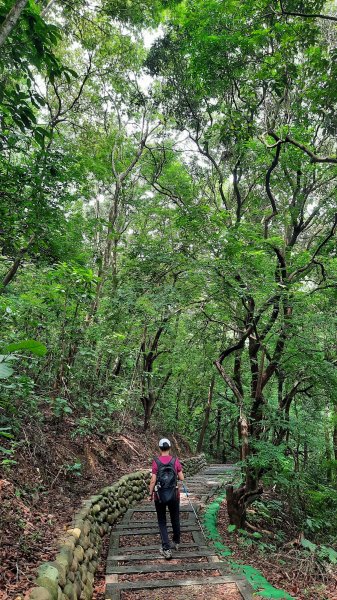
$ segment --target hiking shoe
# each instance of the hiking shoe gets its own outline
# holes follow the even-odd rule
[[[164,557],[166,560],[170,560],[172,558],[172,554],[171,549],[166,549],[160,548],[160,552]]]
[[[179,549],[179,544],[174,542],[172,542],[170,548],[176,551],[180,550]]]

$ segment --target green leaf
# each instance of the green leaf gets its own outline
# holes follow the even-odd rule
[[[329,561],[333,564],[337,564],[337,552],[333,549],[329,547],[327,549]]]
[[[11,427],[1,427],[0,430],[0,436],[3,437],[10,439],[14,437],[13,436],[11,432]]]
[[[2,362],[1,364],[0,362],[0,379],[6,379],[10,377],[13,374],[14,370],[6,363]]]
[[[10,353],[11,352],[15,352],[19,350],[26,350],[38,356],[44,356],[47,352],[46,346],[39,342],[35,340],[25,340],[25,341],[13,343],[8,345],[3,351]]]
[[[2,446],[0,446],[0,452],[3,454],[12,455],[13,453],[13,451]]]
[[[43,148],[44,148],[44,138],[38,131],[34,131],[34,137],[37,143]]]
[[[337,564],[337,553],[333,548],[324,546],[321,546],[319,552],[319,556],[324,559],[328,560],[329,562],[333,564]]]
[[[227,531],[230,533],[234,532],[236,529],[236,525],[232,524],[230,524],[229,526],[228,524]]]
[[[305,538],[304,537],[301,541],[301,545],[305,548],[311,551],[311,552],[315,552],[316,548],[317,548],[316,544],[315,544],[311,542]]]

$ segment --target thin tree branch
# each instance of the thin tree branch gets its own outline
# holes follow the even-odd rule
[[[337,157],[330,156],[323,157],[316,154],[312,151],[306,146],[300,142],[299,142],[288,135],[286,135],[283,141],[276,133],[272,131],[268,131],[268,134],[277,142],[276,146],[278,146],[285,143],[289,143],[305,152],[311,159],[311,163],[322,163],[337,164]]]
[[[269,223],[272,219],[278,212],[276,204],[276,200],[270,186],[271,175],[274,170],[278,164],[281,150],[281,144],[278,144],[276,148],[276,152],[273,160],[267,172],[265,181],[266,191],[272,207],[272,212],[265,220],[264,238],[268,238],[268,229]]]
[[[283,4],[282,0],[280,0],[280,4],[282,13],[280,14],[287,16],[293,16],[307,18],[315,18],[332,21],[337,22],[337,17],[335,16],[322,14],[320,13],[303,13],[295,11],[291,11],[285,10]]]

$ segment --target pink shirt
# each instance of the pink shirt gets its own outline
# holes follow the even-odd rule
[[[169,455],[163,455],[165,456],[160,456],[158,457],[159,461],[166,465],[171,461],[173,457]],[[176,458],[174,465],[174,467],[177,473],[178,473],[182,470],[182,466],[178,458]],[[152,474],[157,474],[158,472],[158,468],[157,464],[154,459],[152,466]]]

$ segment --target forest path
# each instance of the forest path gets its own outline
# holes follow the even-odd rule
[[[160,538],[154,505],[145,500],[135,507],[128,510],[120,523],[113,528],[111,538],[107,562],[106,579],[106,600],[169,600],[177,598],[181,600],[203,600],[207,599],[252,600],[252,589],[245,578],[234,576],[217,555],[213,547],[204,539],[193,510],[186,496],[181,494],[181,522],[182,542],[178,551],[174,551],[172,560],[167,561],[159,554]],[[223,481],[230,478],[233,467],[229,465],[209,465],[198,474],[188,479],[189,497],[196,512],[202,508],[221,486]]]

